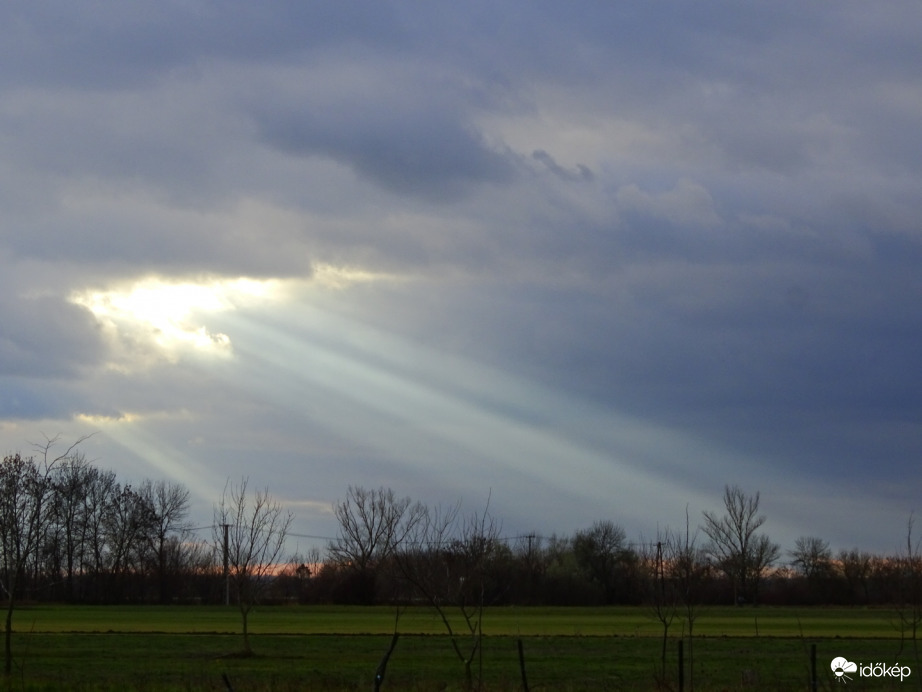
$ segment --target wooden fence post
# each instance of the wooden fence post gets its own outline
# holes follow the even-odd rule
[[[529,692],[529,688],[526,673],[524,653],[522,640],[520,637],[517,641],[519,661],[523,687],[524,692]]]
[[[818,686],[817,671],[816,658],[817,648],[816,643],[812,643],[811,646],[811,692],[817,692]]]
[[[678,688],[679,692],[684,692],[684,652],[683,647],[684,641],[680,638],[677,643],[678,649]]]

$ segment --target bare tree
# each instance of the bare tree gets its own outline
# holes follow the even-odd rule
[[[19,453],[5,457],[0,468],[0,534],[2,586],[8,600],[5,631],[5,673],[8,677],[12,671],[12,654],[11,649],[12,619],[16,601],[19,580],[27,561],[37,546],[41,524],[41,512],[43,499],[42,474],[32,457],[24,458]]]
[[[757,533],[767,518],[759,513],[760,494],[748,496],[737,486],[726,485],[724,493],[724,505],[726,512],[722,517],[708,511],[704,512],[705,523],[703,530],[711,540],[706,549],[717,565],[732,582],[734,603],[739,603],[741,598],[756,601],[759,583],[764,572],[780,555],[780,547],[770,541],[768,537]]]
[[[848,587],[853,602],[857,603],[859,599],[867,605],[870,601],[870,581],[874,558],[872,554],[854,548],[850,550],[841,550],[838,555],[839,567]]]
[[[12,673],[12,621],[21,579],[24,575],[29,562],[42,544],[50,512],[53,485],[51,476],[55,466],[73,454],[76,448],[85,438],[80,438],[61,454],[54,456],[53,450],[58,438],[54,437],[34,447],[39,457],[23,457],[19,453],[6,456],[0,464],[0,586],[7,596],[4,651],[5,657],[4,672],[7,677]]]
[[[655,542],[642,542],[641,555],[641,562],[646,571],[646,600],[651,614],[662,626],[661,668],[658,675],[665,679],[668,632],[677,614],[679,606],[679,595],[673,573],[676,555],[679,547],[679,539],[674,533],[668,529],[658,529]]]
[[[131,582],[137,582],[136,578],[141,572],[154,527],[153,508],[148,504],[147,499],[128,484],[119,488],[110,497],[111,501],[103,521],[107,551],[107,565],[110,577],[111,595],[122,599],[126,596]]]
[[[101,585],[102,577],[108,570],[107,564],[109,549],[107,542],[107,527],[109,523],[109,513],[121,488],[113,471],[93,468],[88,474],[87,483],[82,500],[81,525],[82,559],[81,570],[83,577],[90,582],[87,587],[92,589],[91,599],[99,601],[104,598],[104,592]]]
[[[419,520],[413,526],[406,540],[394,556],[400,572],[416,593],[436,611],[446,630],[453,650],[463,665],[466,689],[473,689],[473,663],[482,650],[482,623],[486,594],[486,574],[488,566],[498,547],[499,525],[490,514],[488,502],[483,512],[462,519],[459,504],[447,510],[439,508],[423,510]],[[456,628],[451,612],[461,615],[463,629]]]
[[[919,630],[922,625],[922,554],[918,540],[913,540],[914,516],[911,514],[907,522],[906,539],[906,553],[897,557],[898,573],[898,598],[896,606],[897,624],[901,638],[901,649],[908,634],[917,663],[919,659],[918,636]]]
[[[285,542],[293,517],[269,496],[268,490],[255,491],[251,497],[248,492],[248,479],[243,478],[238,485],[227,484],[219,504],[214,507],[214,541],[219,552],[224,551],[229,576],[242,619],[244,654],[252,655],[248,627],[249,615],[267,588],[269,580],[276,570],[281,559]],[[227,538],[225,546],[225,526]]]
[[[826,575],[831,571],[832,561],[832,554],[828,542],[818,537],[812,536],[802,536],[795,540],[795,548],[789,554],[792,559],[792,565],[805,577],[810,581]]]
[[[157,579],[159,598],[161,603],[167,602],[169,591],[167,581],[170,564],[170,556],[175,557],[189,533],[191,526],[187,521],[189,506],[189,491],[182,485],[161,480],[156,482],[148,480],[142,484],[139,493],[151,511],[151,526],[146,538],[154,560]]]
[[[333,505],[334,514],[339,522],[339,535],[328,546],[328,553],[332,560],[355,575],[358,581],[358,600],[364,604],[372,604],[375,598],[378,567],[387,560],[420,520],[425,509],[418,503],[412,505],[409,497],[397,498],[391,489],[368,490],[358,486],[349,486],[345,500]]]
[[[806,583],[807,596],[814,602],[820,599],[828,600],[831,595],[830,583],[834,573],[831,550],[827,541],[815,536],[802,536],[796,539],[794,549],[789,552],[791,564],[802,576]]]
[[[684,535],[676,537],[673,571],[679,597],[685,612],[685,621],[687,625],[689,689],[694,691],[694,626],[697,620],[705,584],[710,577],[710,567],[707,555],[697,543],[698,534],[697,530],[692,533],[688,508],[686,506],[686,523]]]
[[[85,534],[86,519],[85,504],[95,470],[81,453],[74,453],[71,457],[64,459],[54,472],[52,477],[53,487],[52,521],[56,526],[59,538],[56,548],[60,554],[56,561],[63,570],[66,600],[71,601],[75,600],[76,590],[75,581],[84,566]]]
[[[655,542],[643,544],[641,559],[647,570],[647,602],[653,617],[661,623],[663,635],[661,650],[661,686],[668,687],[666,660],[668,631],[677,617],[683,620],[683,631],[687,627],[688,642],[687,657],[689,671],[694,671],[694,628],[702,598],[703,588],[708,577],[709,569],[707,557],[697,545],[697,531],[692,532],[687,507],[685,532],[663,529],[658,530]],[[689,689],[693,689],[693,673],[689,678]]]

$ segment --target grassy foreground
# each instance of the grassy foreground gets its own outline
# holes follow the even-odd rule
[[[394,632],[394,610],[390,608],[281,607],[260,609],[250,618],[256,657],[240,658],[239,617],[234,609],[203,607],[40,607],[23,608],[16,614],[14,648],[17,668],[8,688],[27,690],[227,690],[221,676],[226,675],[236,691],[371,690],[375,670]],[[696,625],[693,675],[698,692],[741,689],[808,690],[810,644],[817,643],[820,689],[838,689],[828,663],[837,655],[859,662],[899,662],[912,666],[915,680],[853,680],[850,690],[907,689],[919,686],[922,670],[908,646],[901,651],[890,612],[881,610],[831,609],[714,608],[703,611]],[[643,608],[493,608],[485,615],[483,657],[474,663],[488,690],[522,690],[516,642],[522,637],[529,685],[532,690],[658,690],[661,630]],[[436,617],[426,608],[411,608],[402,613],[397,627],[402,636],[388,666],[385,690],[462,690],[463,671]],[[667,681],[677,690],[677,638],[667,648]],[[678,623],[671,634],[681,634]]]

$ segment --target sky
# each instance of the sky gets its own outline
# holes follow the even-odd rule
[[[353,484],[479,512],[488,504],[506,536],[566,534],[603,519],[618,522],[635,541],[719,509],[726,483],[760,495],[766,533],[788,550],[799,536],[821,536],[835,550],[856,547],[882,553],[904,546],[908,519],[922,510],[922,225],[922,5],[916,2],[542,2],[463,2],[173,0],[49,2],[0,4],[0,411],[0,450],[25,452],[59,434],[61,447],[87,434],[82,452],[125,482],[166,479],[190,489],[193,519],[205,526],[226,483],[246,477],[292,510],[298,550],[336,534],[331,508]]]

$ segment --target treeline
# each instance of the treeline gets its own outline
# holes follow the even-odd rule
[[[73,448],[57,458],[50,458],[51,442],[37,456],[7,455],[0,466],[0,584],[4,596],[23,600],[80,603],[165,602],[211,600],[219,598],[221,584],[215,580],[213,546],[198,539],[188,522],[189,492],[181,484],[146,480],[136,487],[120,482],[113,471],[99,469]]]
[[[834,554],[825,540],[804,536],[786,553],[761,530],[766,519],[759,511],[759,496],[728,485],[721,512],[703,512],[700,522],[689,517],[683,527],[631,540],[617,523],[605,519],[569,535],[505,537],[488,507],[468,515],[460,507],[430,507],[382,488],[349,487],[345,498],[333,505],[339,531],[323,550],[289,558],[266,572],[260,598],[276,602],[359,604],[404,603],[453,604],[462,608],[487,605],[591,605],[648,604],[654,607],[727,603],[889,605],[922,602],[922,564],[908,523],[904,553],[880,556],[852,549]],[[195,527],[189,523],[189,491],[178,483],[147,480],[135,486],[120,482],[115,473],[93,465],[74,446],[52,459],[53,440],[32,456],[7,455],[0,465],[0,593],[5,600],[92,603],[223,603],[229,594],[220,526],[240,521],[216,510],[215,526]],[[238,571],[234,556],[243,552],[231,534],[231,579]]]
[[[480,600],[492,605],[651,605],[657,608],[678,604],[871,605],[902,605],[922,602],[922,559],[912,537],[912,522],[907,527],[904,553],[879,556],[852,548],[834,554],[826,540],[811,536],[801,537],[786,553],[761,530],[766,519],[759,511],[759,494],[749,495],[736,486],[725,487],[722,512],[703,512],[699,525],[689,517],[682,528],[660,530],[656,535],[629,540],[623,528],[607,519],[569,535],[503,537],[488,511],[462,518],[459,507],[435,509],[397,497],[391,490],[349,487],[346,498],[333,506],[339,525],[339,536],[329,543],[321,570],[303,585],[302,601],[352,604],[439,600],[444,603]],[[427,569],[418,568],[420,562],[429,562]]]
[[[621,530],[606,520],[570,535],[544,537],[537,535],[514,537],[493,545],[483,566],[488,602],[505,605],[643,605],[664,580],[670,581],[670,589],[676,588],[678,563],[657,560],[657,543],[622,543],[611,552],[606,548],[604,535]],[[792,555],[787,563],[779,562],[763,572],[759,589],[749,597],[734,594],[734,585],[716,563],[705,560],[696,565],[700,603],[718,605],[757,603],[768,605],[895,605],[912,598],[913,580],[922,585],[922,564],[915,558],[911,568],[905,554],[882,555],[851,549],[822,557],[811,571],[805,572]],[[315,575],[301,586],[297,598],[304,603],[366,604],[390,602],[395,591],[393,581],[401,578],[387,559],[372,564],[365,574],[329,555]]]

